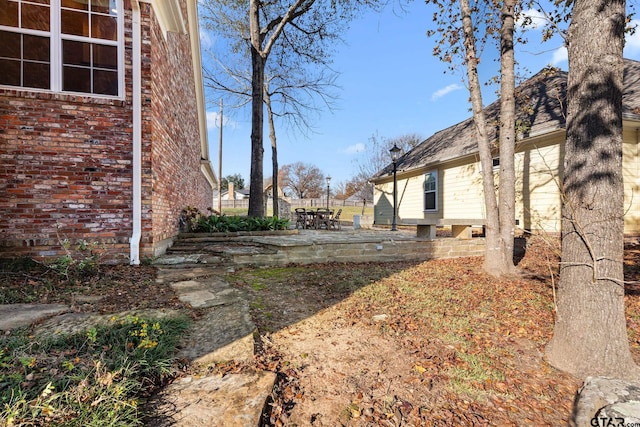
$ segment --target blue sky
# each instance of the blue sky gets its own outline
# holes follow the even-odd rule
[[[418,134],[425,138],[440,130],[463,120],[470,116],[467,90],[462,80],[462,75],[446,72],[446,66],[431,54],[435,42],[426,36],[426,31],[434,25],[431,20],[432,12],[423,1],[418,0],[409,5],[406,13],[397,13],[389,7],[381,13],[369,12],[352,23],[350,30],[344,37],[346,44],[338,47],[333,66],[340,74],[336,82],[341,88],[338,92],[337,108],[333,112],[325,111],[316,118],[314,131],[305,136],[276,124],[279,164],[284,165],[299,161],[315,165],[326,175],[332,175],[332,186],[355,175],[357,161],[370,144],[369,139],[374,134],[388,139],[408,134]],[[232,111],[224,111],[222,176],[240,173],[248,186],[250,167],[250,110]],[[542,44],[539,30],[529,30],[529,42],[517,54],[516,59],[534,74],[549,63],[567,70],[566,52],[559,38]],[[209,99],[208,120],[210,156],[217,174],[218,169],[219,119],[216,99]],[[640,31],[626,42],[625,57],[640,60]],[[271,150],[267,132],[265,132],[264,178],[271,176]],[[498,73],[498,63],[484,57],[481,69],[485,79]],[[494,87],[485,91],[485,105],[495,100]],[[202,37],[203,45],[209,44],[209,38]]]

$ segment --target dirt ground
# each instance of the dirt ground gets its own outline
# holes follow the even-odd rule
[[[557,272],[557,249],[540,240],[531,240],[519,264],[522,274],[509,280],[498,280],[482,273],[482,258],[467,258],[417,263],[327,265],[277,269],[240,271],[228,278],[252,295],[252,312],[262,335],[260,366],[279,372],[280,382],[263,425],[276,426],[397,426],[566,425],[580,381],[554,369],[543,360],[544,347],[553,334],[553,292],[550,272]],[[639,329],[640,299],[636,285],[630,285],[626,299],[631,346],[635,359],[640,361]],[[625,276],[631,281],[638,280],[639,247],[628,245]]]
[[[581,382],[552,368],[543,360],[544,346],[551,336],[553,325],[553,290],[551,274],[557,272],[557,251],[541,240],[530,240],[518,265],[522,275],[506,280],[497,280],[483,273],[481,258],[466,258],[413,263],[365,264],[336,264],[238,270],[225,276],[229,282],[250,294],[251,313],[260,333],[256,360],[252,366],[229,364],[214,367],[221,372],[260,368],[278,373],[278,383],[263,419],[263,426],[284,426],[563,425],[568,421],[575,392]],[[29,270],[3,267],[0,276],[4,286],[2,302],[64,302],[84,311],[110,312],[166,306],[189,309],[177,300],[168,286],[153,283],[154,267],[101,267],[98,275],[60,279],[58,275],[38,266]],[[640,362],[640,288],[631,283],[625,296],[631,351]],[[627,245],[625,276],[631,282],[640,280],[640,251],[638,245]]]

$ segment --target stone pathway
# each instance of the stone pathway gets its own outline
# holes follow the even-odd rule
[[[180,300],[202,311],[202,316],[194,322],[188,336],[184,338],[178,356],[196,364],[204,364],[234,360],[239,361],[251,360],[254,355],[254,333],[257,329],[250,318],[248,301],[241,292],[219,278],[224,271],[219,267],[188,267],[178,264],[171,266],[160,266],[156,281],[170,284]],[[247,374],[232,374],[182,378],[164,389],[151,404],[157,412],[157,417],[152,420],[151,425],[190,427],[203,426],[254,427],[258,425],[263,408],[272,391],[277,376],[271,372],[255,372]],[[69,307],[62,305],[15,304],[11,305],[0,305],[0,330],[7,330],[36,324],[34,334],[70,333],[109,320],[113,314],[104,315],[72,312]],[[171,311],[145,310],[121,314],[172,315]]]
[[[252,359],[254,354],[254,333],[257,329],[250,318],[248,301],[241,292],[219,278],[222,272],[219,268],[181,268],[159,267],[157,281],[161,283],[169,283],[180,299],[195,308],[206,309],[206,313],[193,325],[190,335],[185,338],[179,356],[198,364],[203,364],[233,360],[240,361]],[[151,424],[161,426],[223,426],[254,427],[258,425],[263,408],[273,388],[276,377],[273,372],[258,372],[249,374],[229,374],[222,377],[218,375],[199,377],[187,377],[175,382],[161,392],[153,404],[159,416]]]

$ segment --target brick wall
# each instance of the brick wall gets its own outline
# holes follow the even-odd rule
[[[126,251],[131,228],[131,136],[130,103],[121,101],[92,99],[85,97],[0,90],[0,256],[28,255],[53,256],[60,254],[59,241],[65,238],[75,241],[81,239],[104,242],[117,252]]]
[[[213,197],[213,190],[200,171],[201,150],[197,108],[194,101],[196,97],[191,52],[190,34],[168,33],[165,40],[157,21],[152,20],[152,42],[150,46],[151,72],[150,89],[153,101],[151,114],[152,132],[151,160],[153,171],[152,183],[153,199],[153,235],[155,241],[159,242],[177,235],[181,210],[187,206],[197,207],[203,212],[212,207]],[[187,17],[186,2],[181,1],[183,16]]]
[[[81,96],[0,89],[0,257],[31,256],[53,257],[65,253],[60,245],[61,240],[99,242],[116,259],[128,261],[129,241],[132,230],[132,121],[131,90],[131,37],[130,10],[127,5],[125,25],[125,64],[126,100],[112,100]],[[188,35],[169,35],[167,44],[153,19],[150,5],[143,3],[143,105],[143,186],[142,199],[143,233],[141,256],[154,254],[161,241],[177,234],[179,211],[188,204],[204,209],[211,206],[212,192],[199,170],[200,146],[194,100],[192,67]],[[167,52],[173,52],[167,60],[163,58]]]

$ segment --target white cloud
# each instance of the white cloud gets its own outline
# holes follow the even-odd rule
[[[530,22],[527,26],[527,28],[534,29],[538,29],[543,27],[546,21],[544,15],[539,11],[533,9],[529,9],[522,12],[521,17],[517,23],[518,27],[522,27],[525,18],[530,18]]]
[[[458,84],[452,84],[450,85],[449,85],[444,88],[438,90],[432,94],[431,100],[434,101],[442,97],[451,92],[462,89],[464,87]]]
[[[357,143],[348,147],[344,150],[344,153],[350,154],[354,154],[365,151],[367,149],[366,148],[365,144],[361,143]]]
[[[218,111],[207,111],[206,115],[207,123],[207,128],[210,130],[219,128],[220,120],[220,115]],[[237,128],[237,122],[230,120],[228,116],[223,116],[223,125],[226,127]]]
[[[632,20],[629,25],[637,27],[633,35],[627,34],[625,40],[625,45],[624,52],[626,57],[631,54],[636,53],[640,51],[640,20]]]
[[[213,39],[210,34],[205,31],[201,28],[199,32],[200,41],[201,45],[204,50],[206,50],[210,49],[213,45]]]
[[[551,62],[552,65],[557,66],[560,64],[568,61],[568,53],[567,49],[564,46],[557,49],[553,52],[553,56]]]

